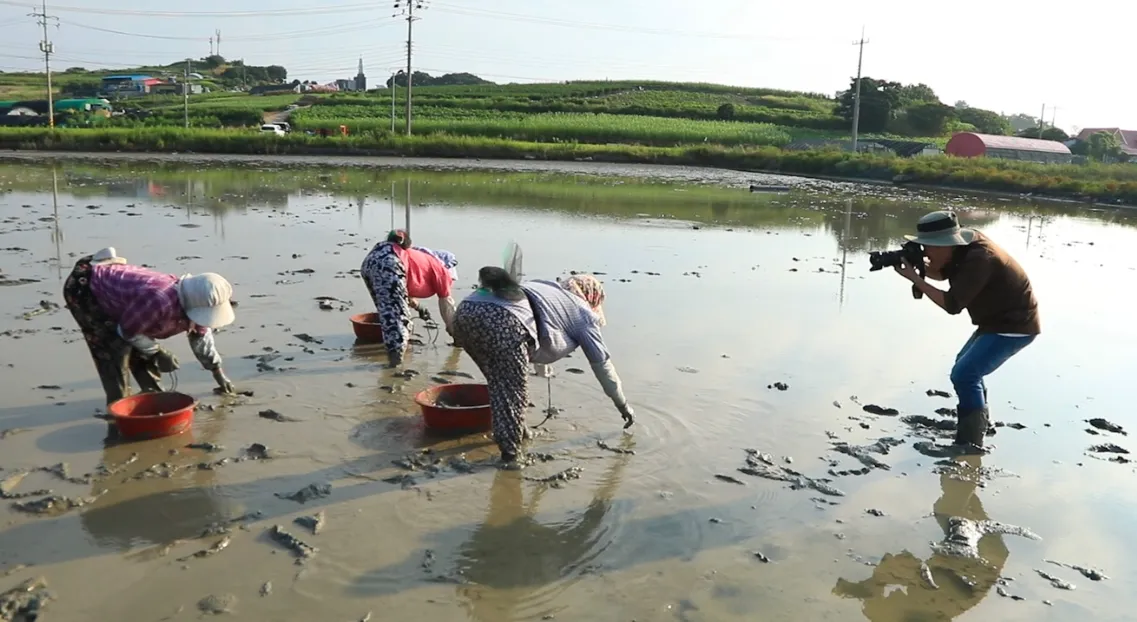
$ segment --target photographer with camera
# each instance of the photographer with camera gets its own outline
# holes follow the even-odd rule
[[[982,450],[989,420],[984,379],[1034,340],[1040,332],[1038,305],[1029,279],[1019,263],[983,234],[973,229],[961,228],[954,212],[938,210],[918,220],[916,236],[905,236],[910,243],[919,244],[923,250],[924,271],[928,279],[948,282],[950,287],[946,292],[930,284],[907,255],[901,257],[894,270],[913,283],[913,292],[922,293],[949,314],[955,315],[966,309],[977,329],[958,354],[950,376],[958,398],[956,445],[965,448],[971,446]]]

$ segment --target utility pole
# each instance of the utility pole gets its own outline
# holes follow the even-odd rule
[[[210,56],[214,56],[214,39],[211,35],[211,37],[209,37],[210,51]]]
[[[406,135],[410,136],[412,132],[412,64],[413,42],[413,22],[420,18],[414,17],[414,9],[425,9],[425,0],[396,0],[394,7],[401,10],[408,24],[407,33],[407,62],[406,77],[407,81],[406,106]]]
[[[392,135],[395,131],[395,122],[396,100],[396,96],[395,92],[397,71],[392,72],[390,87],[391,93],[391,129]]]
[[[184,81],[182,85],[183,91],[184,119],[184,126],[187,130],[189,127],[189,122],[188,105],[190,86],[191,60],[187,57],[186,62]]]
[[[852,44],[859,47],[857,75],[855,83],[855,90],[854,109],[852,127],[852,149],[855,154],[858,149],[858,139],[859,119],[861,99],[861,86],[863,53],[864,45],[868,43],[864,36],[864,27],[862,27],[862,34],[860,40]]]
[[[218,28],[215,32],[216,40],[216,47],[215,54],[220,56],[221,32]]]
[[[1056,127],[1056,113],[1058,109],[1058,106],[1053,106],[1052,109],[1052,116],[1051,127]]]
[[[49,122],[50,128],[54,129],[54,109],[50,61],[50,56],[54,53],[53,45],[48,38],[48,25],[53,19],[58,28],[58,18],[47,14],[46,4],[46,0],[42,0],[41,9],[39,12],[34,12],[28,15],[37,18],[38,22],[42,27],[43,37],[39,45],[40,51],[44,54]]]
[[[1045,114],[1046,106],[1045,102],[1042,106],[1042,112],[1039,118],[1039,139],[1042,139],[1044,126],[1045,126]]]

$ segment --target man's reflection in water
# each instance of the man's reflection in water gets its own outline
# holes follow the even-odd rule
[[[907,551],[897,554],[886,554],[868,579],[855,583],[839,579],[833,591],[838,596],[862,599],[864,616],[874,622],[927,622],[953,619],[977,605],[996,584],[1009,553],[1001,535],[985,535],[978,544],[980,557],[985,561],[966,559],[935,553],[926,562],[939,589],[931,589],[921,577],[921,561]],[[964,466],[965,481],[953,478],[949,472],[940,475],[941,495],[934,505],[934,516],[946,535],[949,517],[956,516],[980,521],[989,519],[976,492],[976,478],[982,461],[979,455],[954,458]]]
[[[123,442],[112,438],[103,451],[103,464],[112,469],[127,462],[135,452],[140,452],[139,459],[111,477],[94,481],[89,494],[96,495],[105,490],[93,507],[80,513],[81,526],[101,545],[124,551],[143,544],[168,544],[175,540],[198,537],[208,524],[237,515],[231,501],[209,493],[217,484],[215,471],[195,468],[196,464],[214,461],[225,455],[186,449],[185,445],[192,442],[216,442],[220,429],[214,427],[199,438],[184,434],[144,443]],[[164,462],[179,467],[190,467],[168,478],[150,477],[136,480],[130,478],[151,466]]]
[[[456,552],[457,570],[474,585],[463,586],[458,590],[471,617],[482,622],[496,622],[522,616],[526,601],[538,600],[530,606],[539,607],[554,595],[548,594],[534,600],[538,588],[551,585],[565,577],[578,576],[608,545],[603,524],[629,456],[621,454],[602,477],[590,503],[583,512],[560,523],[542,524],[536,520],[537,506],[547,487],[542,486],[533,494],[528,505],[524,504],[522,472],[501,470],[495,476],[490,495],[490,504],[483,522]],[[525,615],[550,612],[525,611]]]

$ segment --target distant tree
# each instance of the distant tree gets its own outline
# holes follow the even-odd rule
[[[1025,114],[1013,114],[1005,117],[1014,132],[1020,132],[1029,128],[1033,127],[1037,128],[1039,124],[1039,119],[1033,117]]]
[[[436,86],[475,85],[488,85],[494,83],[469,73],[454,73],[446,74],[436,77],[424,72],[416,71],[412,73],[414,86]],[[406,87],[406,76],[405,71],[400,71],[386,81],[386,85],[389,89],[393,83],[400,87]]]
[[[221,55],[211,55],[201,59],[201,62],[207,69],[216,69],[222,65],[226,64],[226,60]]]
[[[910,130],[913,134],[921,136],[938,136],[944,133],[948,122],[954,112],[952,108],[939,102],[927,101],[908,106],[905,110],[906,119]]]
[[[735,109],[734,104],[728,102],[719,106],[717,110],[717,117],[722,120],[732,120],[735,115]]]
[[[968,108],[970,107],[966,101],[962,100],[955,101],[954,107],[957,111]]]
[[[939,99],[932,88],[922,83],[913,85],[905,85],[900,88],[900,93],[901,105],[906,106],[925,102],[940,103]]]
[[[1062,142],[1068,141],[1070,137],[1066,132],[1059,128],[1053,127],[1049,127],[1043,128],[1040,135],[1038,127],[1032,127],[1019,131],[1014,134],[1019,137],[1030,138],[1042,138],[1040,139]]]
[[[1010,123],[1002,116],[992,111],[967,106],[962,108],[956,106],[956,113],[960,121],[971,124],[976,127],[979,133],[998,135],[1009,135],[1011,131]]]
[[[1121,153],[1121,143],[1119,137],[1115,134],[1108,132],[1096,132],[1089,137],[1088,142],[1088,151],[1091,158],[1099,162],[1108,160],[1113,161],[1120,159]]]
[[[900,91],[901,87],[899,83],[873,79],[868,77],[861,77],[861,97],[859,130],[863,132],[879,132],[884,130],[900,106]],[[856,79],[854,78],[849,89],[839,95],[836,114],[846,120],[851,127],[854,115]]]
[[[82,67],[68,67],[63,73],[73,74],[74,73],[86,73],[89,71]]]
[[[1089,147],[1090,145],[1088,141],[1077,140],[1070,148],[1072,154],[1082,156],[1090,156]]]

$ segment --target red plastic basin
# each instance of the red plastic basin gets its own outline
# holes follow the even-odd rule
[[[379,313],[364,313],[355,315],[350,318],[357,340],[364,342],[381,342],[383,339],[383,332],[379,323]]]
[[[426,426],[430,429],[449,432],[468,432],[489,430],[492,424],[492,417],[489,402],[488,386],[484,384],[465,383],[436,386],[418,393],[415,398],[416,403],[420,406]]]
[[[108,408],[108,412],[113,418],[119,432],[124,438],[149,439],[175,435],[183,432],[190,428],[197,402],[192,396],[176,392],[161,392],[159,393],[145,393],[124,398],[113,403]]]

